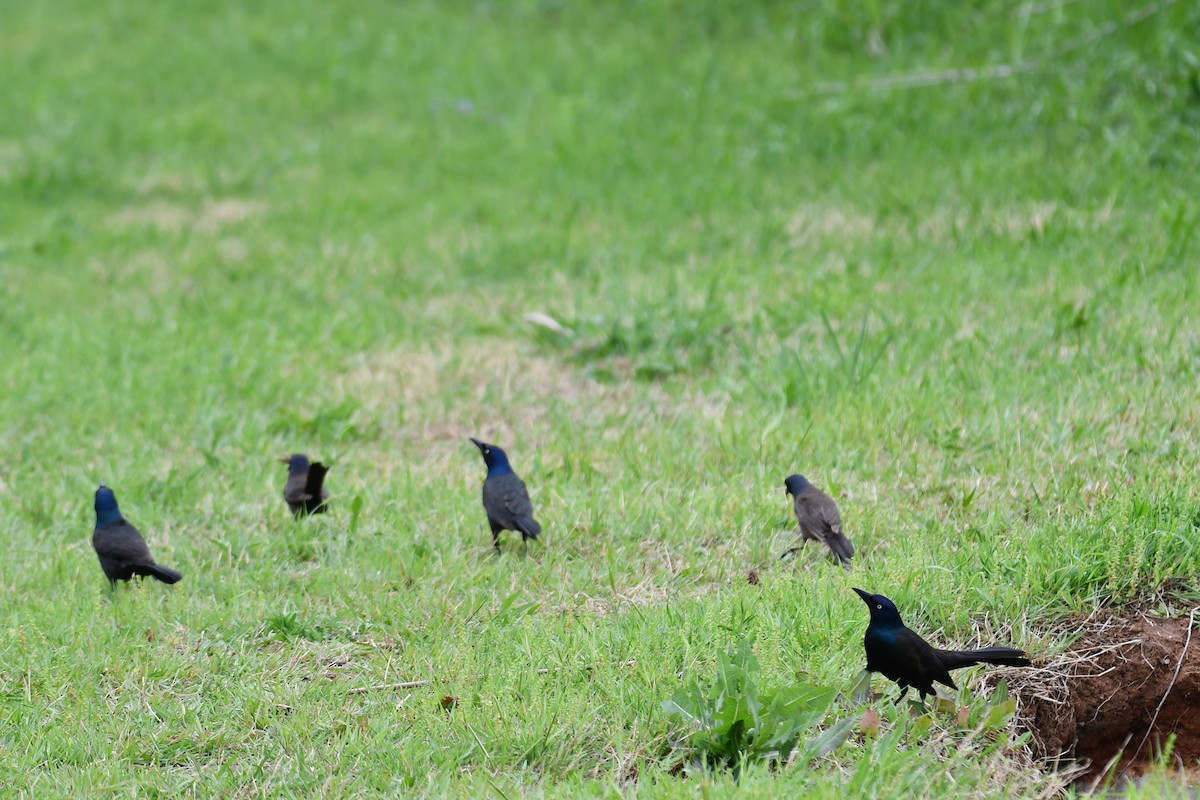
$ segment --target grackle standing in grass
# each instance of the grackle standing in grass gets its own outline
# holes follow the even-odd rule
[[[320,462],[310,463],[307,455],[298,453],[290,456],[280,457],[280,461],[289,465],[288,476],[284,489],[283,495],[290,509],[296,517],[326,512],[329,493],[322,485],[328,468]]]
[[[983,663],[1008,666],[1030,666],[1031,662],[1026,653],[1016,648],[996,646],[964,651],[942,650],[931,646],[917,634],[904,625],[895,605],[886,597],[853,588],[869,607],[870,617],[864,640],[868,672],[880,672],[898,684],[901,690],[896,703],[904,697],[910,687],[918,689],[923,705],[926,695],[936,695],[933,682],[958,690],[948,671]]]
[[[536,540],[541,531],[541,525],[534,519],[532,504],[525,485],[511,468],[504,450],[471,437],[472,442],[479,448],[488,470],[482,489],[482,498],[492,532],[494,548],[499,552],[499,534],[503,529],[521,532],[523,543],[531,538]]]
[[[93,533],[92,542],[102,568],[110,583],[114,588],[117,580],[129,581],[133,575],[151,576],[167,584],[174,584],[183,577],[180,573],[155,563],[146,543],[135,527],[125,520],[121,514],[113,491],[101,483],[95,493],[96,526]]]
[[[854,549],[849,539],[842,533],[840,516],[836,505],[830,497],[814,486],[802,475],[794,474],[785,479],[786,492],[793,497],[794,509],[802,534],[802,541],[815,540],[825,544],[840,561],[844,569],[849,569]],[[800,548],[790,548],[784,555],[795,552]]]

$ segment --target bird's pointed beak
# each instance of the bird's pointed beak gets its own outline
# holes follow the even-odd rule
[[[468,437],[471,442],[475,444],[482,454],[487,447],[486,443],[472,437]]]
[[[282,456],[277,459],[282,463],[290,464],[291,460],[290,456]]]
[[[863,601],[869,605],[873,603],[872,595],[864,590],[857,588],[853,588],[853,591],[855,591]]]

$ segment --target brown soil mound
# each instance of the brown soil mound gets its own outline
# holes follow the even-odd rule
[[[1200,640],[1200,631],[1190,630],[1191,618],[1157,618],[1142,614],[1088,623],[1084,636],[1050,664],[1010,681],[1019,705],[1019,725],[1031,731],[1037,755],[1057,765],[1074,760],[1085,769],[1088,782],[1101,776],[1111,763],[1111,774],[1140,775],[1163,751],[1169,737],[1173,735],[1172,761],[1183,769],[1194,769],[1200,754]]]

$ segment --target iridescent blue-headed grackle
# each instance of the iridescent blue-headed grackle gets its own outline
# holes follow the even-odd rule
[[[290,456],[280,457],[280,461],[289,465],[288,476],[283,493],[290,510],[298,517],[318,513],[323,513],[327,510],[329,493],[322,485],[328,468],[320,462],[310,463],[307,455],[298,453]]]
[[[488,470],[482,489],[482,498],[492,532],[494,548],[499,551],[499,534],[503,529],[521,532],[523,543],[531,538],[536,540],[541,532],[541,525],[534,519],[532,505],[526,486],[513,470],[504,451],[498,447],[470,438],[472,442],[479,448]]]
[[[845,569],[849,569],[854,549],[846,535],[842,533],[840,516],[836,505],[830,497],[814,486],[802,475],[794,474],[785,479],[786,492],[793,497],[794,509],[802,534],[802,541],[815,540],[825,544]],[[790,548],[784,555],[794,552],[800,548]]]
[[[966,651],[943,650],[933,647],[903,624],[897,608],[887,597],[853,588],[870,609],[870,620],[864,639],[868,672],[880,672],[898,684],[901,690],[897,703],[904,697],[910,687],[918,689],[923,704],[926,695],[936,695],[933,682],[958,690],[948,671],[983,663],[1008,666],[1030,666],[1031,662],[1026,653],[1016,648],[996,646]]]
[[[121,514],[113,491],[101,483],[96,491],[94,505],[97,519],[93,534],[92,542],[102,568],[111,585],[115,586],[117,580],[129,581],[133,575],[151,576],[167,584],[174,584],[183,577],[179,572],[156,564],[146,543],[135,527],[125,520]]]

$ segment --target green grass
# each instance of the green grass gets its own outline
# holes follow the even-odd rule
[[[1158,596],[1195,603],[1200,546],[1197,254],[1200,250],[1200,10],[1174,2],[1137,22],[1124,3],[555,3],[93,3],[17,0],[0,29],[0,342],[0,531],[9,545],[0,574],[0,786],[13,795],[430,796],[1030,796],[1053,790],[1010,737],[961,738],[946,719],[928,731],[879,700],[884,729],[808,766],[678,779],[664,703],[688,680],[711,680],[719,653],[750,637],[765,686],[810,682],[847,690],[861,666],[866,613],[851,584],[892,596],[912,626],[943,644],[1008,639],[1044,658],[1063,645],[1059,625],[1072,614]],[[92,491],[104,479],[161,561],[185,573],[181,585],[128,587],[110,599],[90,545]],[[493,558],[478,494],[484,468],[468,434],[503,444],[531,489],[546,543]],[[860,555],[848,576],[811,548],[789,564],[771,558],[798,538],[781,480],[800,470],[836,497]],[[333,514],[295,525],[285,511],[278,455],[299,449],[332,464]],[[872,92],[870,81],[918,72],[1029,61],[1045,67],[1018,77]],[[559,335],[521,321],[528,311],[546,312],[569,330]],[[412,689],[350,691],[421,679]]]

